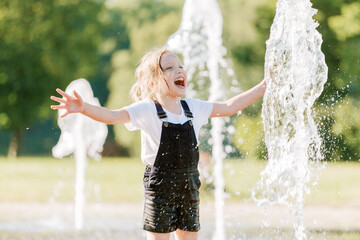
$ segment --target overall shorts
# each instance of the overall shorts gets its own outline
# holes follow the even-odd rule
[[[163,122],[160,143],[157,155],[153,166],[147,165],[145,169],[143,181],[145,191],[145,197],[143,223],[143,229],[147,231],[159,233],[167,233],[172,232],[178,229],[195,232],[200,231],[199,214],[199,192],[200,184],[198,167],[199,153],[197,142],[191,119],[193,116],[186,102],[181,99],[181,104],[186,116],[190,119],[183,124],[175,124],[166,121],[167,116],[160,104],[155,102],[158,116]]]

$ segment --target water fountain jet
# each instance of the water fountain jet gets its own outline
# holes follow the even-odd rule
[[[62,158],[69,155],[74,154],[76,162],[75,191],[75,198],[74,221],[75,229],[79,230],[83,228],[83,210],[85,202],[84,192],[85,182],[85,170],[87,162],[87,156],[93,159],[98,160],[102,159],[100,154],[103,149],[103,145],[106,139],[108,131],[106,124],[95,121],[79,113],[70,114],[64,118],[59,117],[66,111],[59,108],[58,115],[58,124],[61,130],[60,138],[57,144],[53,147],[52,152],[53,156],[57,158]],[[100,106],[98,99],[94,97],[90,84],[86,79],[79,79],[71,82],[66,89],[66,93],[72,95],[74,90],[76,90],[85,102],[95,105]]]
[[[323,158],[321,151],[322,144],[312,114],[312,106],[323,91],[323,87],[327,79],[327,68],[324,55],[321,51],[322,38],[320,33],[316,30],[318,24],[314,21],[313,16],[316,12],[312,7],[310,0],[279,0],[277,4],[276,15],[271,28],[270,38],[267,42],[267,47],[265,59],[265,79],[267,83],[267,90],[264,96],[262,116],[264,124],[265,140],[268,151],[268,163],[265,169],[261,174],[261,179],[251,195],[259,205],[268,205],[281,204],[294,209],[297,221],[294,226],[296,240],[306,239],[305,228],[303,222],[302,212],[304,196],[309,190],[307,185],[312,179],[317,178],[317,172],[324,165],[320,163]]]

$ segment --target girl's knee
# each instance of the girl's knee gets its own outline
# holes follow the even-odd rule
[[[170,233],[157,233],[146,231],[147,240],[170,240]]]
[[[179,229],[177,229],[175,233],[176,240],[198,240],[198,232],[194,232],[186,231]]]

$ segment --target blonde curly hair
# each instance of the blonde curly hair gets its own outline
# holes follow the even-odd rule
[[[142,58],[138,67],[137,68],[135,73],[136,77],[136,83],[132,87],[130,91],[130,95],[134,102],[140,101],[145,99],[149,99],[156,100],[157,96],[160,90],[160,86],[159,81],[164,78],[164,74],[161,68],[160,63],[162,55],[170,51],[168,49],[161,47],[163,48],[157,48],[146,53]]]

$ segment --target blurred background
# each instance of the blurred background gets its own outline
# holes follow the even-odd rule
[[[49,108],[52,103],[49,97],[56,94],[56,87],[64,89],[74,79],[85,78],[90,81],[95,95],[103,106],[113,109],[120,108],[131,103],[129,91],[135,80],[134,75],[135,69],[140,59],[146,51],[164,44],[171,34],[177,30],[181,20],[183,1],[175,0],[109,0],[105,1],[93,0],[50,0],[46,1],[30,0],[2,0],[0,6],[0,155],[14,158],[18,156],[50,156],[52,147],[57,143],[60,131],[56,124],[57,113]],[[318,100],[314,109],[324,145],[325,160],[358,161],[360,154],[360,111],[358,107],[360,82],[360,3],[356,0],[313,0],[313,5],[318,11],[314,18],[320,23],[318,29],[324,40],[322,47],[329,69],[329,78],[322,95]],[[276,0],[218,0],[224,19],[223,40],[241,89],[246,90],[262,80],[264,63],[265,45],[275,13]],[[261,101],[258,101],[235,118],[235,131],[232,137],[232,143],[238,156],[251,155],[256,158],[266,158],[266,150],[262,142]],[[109,126],[109,134],[103,150],[103,156],[139,156],[139,134],[129,132],[120,126]],[[248,124],[245,132],[242,126]],[[229,90],[228,97],[233,94]]]
[[[21,228],[28,229],[27,219],[48,219],[50,214],[63,216],[74,195],[75,163],[70,161],[54,159],[51,154],[52,149],[58,141],[61,133],[57,123],[57,112],[50,109],[50,95],[57,95],[55,88],[65,89],[71,81],[81,78],[89,80],[95,95],[103,106],[114,110],[132,103],[128,93],[135,80],[135,70],[143,54],[152,48],[164,45],[170,36],[179,28],[184,0],[1,0],[0,5],[0,223],[5,232],[19,232]],[[336,239],[342,234],[350,232],[350,239],[358,239],[360,226],[360,193],[358,185],[360,178],[360,111],[359,107],[360,93],[360,2],[356,0],[312,0],[313,6],[319,12],[313,17],[319,24],[318,30],[323,36],[322,50],[329,68],[329,76],[323,92],[312,109],[323,141],[323,152],[328,165],[320,174],[320,181],[316,187],[311,186],[311,195],[306,198],[311,208],[305,209],[305,222],[322,240],[324,235],[321,229],[329,229]],[[86,220],[98,219],[98,203],[102,203],[108,226],[124,226],[134,216],[135,227],[141,216],[141,202],[143,198],[141,176],[144,167],[140,160],[140,133],[129,132],[121,125],[110,126],[103,153],[104,158],[101,162],[89,161],[87,168],[85,194],[89,207],[85,212],[92,215]],[[262,100],[258,100],[240,114],[232,117],[227,123],[234,126],[227,134],[226,142],[228,158],[224,163],[228,213],[233,215],[234,228],[241,226],[261,226],[261,218],[252,211],[252,204],[248,205],[251,192],[266,164],[267,157],[261,115]],[[265,42],[269,37],[271,25],[275,16],[276,0],[218,0],[223,17],[223,42],[235,73],[237,85],[244,91],[260,82],[264,75]],[[205,204],[213,199],[211,183],[208,189],[203,186],[201,194]],[[232,79],[223,78],[227,97],[234,96]],[[198,97],[207,101],[207,90],[198,90]],[[211,232],[213,219],[204,222],[204,228]],[[115,215],[124,222],[107,221]],[[212,212],[212,207],[205,207],[203,211]],[[259,221],[251,225],[251,217]],[[232,208],[234,202],[243,204]]]

